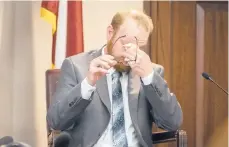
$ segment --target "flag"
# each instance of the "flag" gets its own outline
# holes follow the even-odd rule
[[[83,27],[82,10],[82,1],[68,1],[68,9],[67,26],[67,51],[66,53],[67,57],[76,54],[83,52],[84,48],[82,47],[84,46],[83,42]]]
[[[82,1],[72,1],[63,0],[59,1],[44,1],[42,2],[42,9],[47,5],[43,4],[44,3],[50,3],[49,6],[53,6],[52,9],[45,9],[48,10],[52,10],[52,12],[54,12],[53,10],[55,9],[55,13],[54,13],[56,17],[55,25],[53,25],[50,20],[44,19],[48,22],[52,24],[53,34],[52,59],[53,68],[60,68],[65,58],[79,53],[83,52],[84,49],[83,44],[83,32],[82,5]],[[40,16],[44,18],[44,14]],[[53,3],[56,3],[55,7]]]
[[[41,6],[41,18],[42,18],[46,21],[52,25],[52,67],[54,67],[55,59],[55,55],[56,39],[56,35],[57,23],[58,15],[59,1],[42,1]]]

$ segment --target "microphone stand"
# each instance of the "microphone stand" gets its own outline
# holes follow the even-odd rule
[[[212,82],[216,85],[217,85],[217,87],[224,91],[228,96],[228,92],[225,90],[217,83],[211,78],[212,77],[207,74],[209,73],[203,72],[202,75],[206,80],[210,80]]]
[[[214,83],[216,85],[228,95],[228,92],[225,90],[218,84],[211,78],[210,77],[210,81]]]

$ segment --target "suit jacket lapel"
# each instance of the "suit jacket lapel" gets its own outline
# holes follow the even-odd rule
[[[138,103],[139,95],[141,84],[141,82],[139,76],[135,74],[131,71],[130,71],[128,79],[128,94],[129,104],[130,114],[132,119],[135,124],[137,123],[137,117]]]
[[[111,105],[108,91],[108,87],[107,80],[106,76],[104,76],[96,82],[96,91],[97,91],[99,96],[101,100],[107,108],[110,114],[111,110]],[[100,50],[93,54],[91,59],[89,61],[93,60],[95,58],[100,57],[98,56],[102,55],[102,49],[100,49]]]
[[[102,78],[97,81],[96,86],[97,84],[96,88],[101,100],[102,100],[102,101],[107,108],[110,114],[111,110],[111,105],[108,91],[108,87],[107,80],[106,76],[103,76]]]

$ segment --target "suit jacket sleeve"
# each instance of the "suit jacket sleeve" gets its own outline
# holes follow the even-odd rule
[[[83,99],[81,93],[81,83],[77,80],[76,75],[77,71],[76,67],[74,67],[70,58],[67,58],[63,63],[61,69],[60,78],[58,82],[57,89],[53,99],[54,99],[48,111],[47,116],[47,120],[50,127],[56,130],[65,130],[69,128],[74,125],[74,122],[76,122],[80,115],[84,110],[90,102],[90,99]]]
[[[152,82],[148,85],[143,85],[144,92],[151,106],[151,113],[154,119],[155,124],[159,127],[169,131],[176,130],[179,128],[182,123],[183,119],[182,112],[181,108],[177,100],[175,94],[171,93],[165,80],[163,79],[164,71],[163,67],[158,65],[154,70],[153,72],[153,76],[151,80]]]

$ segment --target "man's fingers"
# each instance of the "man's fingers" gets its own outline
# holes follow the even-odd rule
[[[100,56],[99,58],[107,59],[114,60],[114,57],[110,55],[106,54],[107,55]]]
[[[137,48],[135,47],[131,48],[133,47],[127,49],[124,51],[133,56],[136,56],[137,50]]]
[[[99,67],[100,68],[108,70],[109,69],[115,65],[116,63],[117,65],[117,61],[115,61],[113,56],[109,55],[104,55],[102,56],[101,56],[97,58],[92,61],[92,67],[97,68]]]
[[[127,49],[132,47],[133,46],[137,46],[131,43],[126,43],[128,44],[124,44],[123,47],[125,47]]]
[[[114,66],[116,64],[118,64],[116,63],[118,62],[113,59],[111,59],[107,57],[101,57],[100,60],[101,60],[108,63],[110,66]]]
[[[107,72],[109,71],[103,68],[98,68],[98,72],[105,74],[109,73]]]
[[[110,69],[111,67],[108,62],[102,60],[98,60],[97,63],[97,67],[105,68],[106,69]]]
[[[96,63],[96,67],[101,67],[106,69],[110,69],[112,67],[116,64],[117,64],[117,61],[113,60],[110,61],[110,59],[104,58],[106,59],[102,58],[104,59],[100,58],[98,59],[97,59]]]
[[[127,45],[123,45],[123,47],[125,51],[123,53],[123,57],[125,58],[129,58],[131,60],[135,60],[136,56],[137,58],[137,53],[139,49],[138,48],[136,45],[130,44],[125,44]]]
[[[122,55],[124,58],[128,58],[128,59],[133,60],[135,60],[135,57],[137,57],[126,52],[123,52]],[[127,59],[126,59],[126,60],[127,60]]]
[[[137,67],[136,66],[135,64],[134,61],[129,61],[128,63],[131,68]]]
[[[94,72],[96,73],[100,73],[107,74],[108,72],[109,71],[105,69],[100,67],[96,67],[98,68],[94,68]]]

